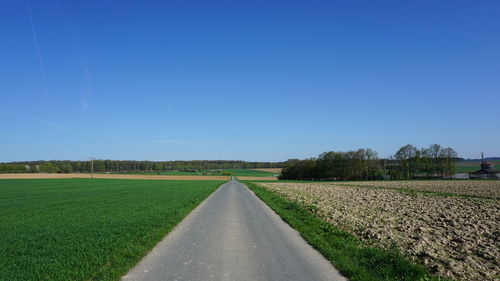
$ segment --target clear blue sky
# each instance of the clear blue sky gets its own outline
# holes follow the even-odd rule
[[[273,161],[311,157],[327,150],[346,150],[364,147],[375,149],[382,157],[394,154],[399,147],[408,143],[421,147],[436,143],[455,148],[461,157],[477,158],[482,150],[489,156],[500,156],[500,1],[490,1],[253,1],[119,1],[5,0],[0,11],[0,119],[0,161],[67,159],[84,160],[90,156],[109,159],[166,160],[185,159],[237,159],[255,161]]]

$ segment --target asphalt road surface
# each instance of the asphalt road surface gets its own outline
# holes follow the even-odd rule
[[[182,281],[187,280],[198,281],[221,281],[225,280],[238,281],[305,281],[328,280],[345,280],[326,259],[303,240],[296,231],[289,226],[245,186],[237,181],[232,180],[219,188],[192,212],[147,255],[141,262],[122,278],[123,281]]]

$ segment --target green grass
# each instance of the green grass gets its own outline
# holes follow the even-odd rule
[[[223,183],[222,181],[170,181],[138,180],[93,179],[43,179],[41,180],[0,180],[0,280],[16,281],[21,280],[65,280],[117,280],[131,268],[179,222],[204,199]]]
[[[275,173],[263,171],[254,170],[250,169],[227,169],[222,171],[224,171],[230,172],[232,176],[253,177],[271,177],[275,175]]]
[[[201,176],[203,172],[185,171],[171,170],[173,171],[150,172],[135,172],[127,173],[125,174],[140,175],[173,175],[178,176],[176,175],[189,176]]]
[[[406,280],[411,281],[434,280],[445,280],[437,277],[430,275],[426,269],[405,257],[396,249],[387,250],[368,246],[351,234],[336,228],[315,216],[309,209],[312,209],[296,202],[288,200],[271,191],[250,182],[244,182],[248,187],[280,216],[286,222],[298,231],[305,240],[320,252],[345,276],[353,281]]]
[[[172,171],[168,171],[162,172],[159,174],[166,175],[183,175],[190,176],[201,175],[201,172],[185,171],[180,171],[174,170]],[[152,174],[154,174],[153,172]]]
[[[481,165],[475,166],[462,166],[456,165],[455,168],[455,172],[458,173],[468,173],[476,171],[481,169],[480,166]]]

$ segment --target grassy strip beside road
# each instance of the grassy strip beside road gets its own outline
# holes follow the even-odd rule
[[[316,217],[312,212],[308,211],[308,207],[286,199],[271,191],[250,182],[244,182],[250,189],[279,215],[286,222],[298,231],[305,240],[324,255],[339,270],[348,278],[353,281],[400,280],[416,281],[423,280],[444,280],[437,277],[431,276],[422,266],[418,265],[401,255],[397,249],[386,250],[368,246],[348,232],[342,231]]]
[[[0,180],[0,246],[2,258],[0,260],[0,280],[18,281],[23,280],[117,280],[132,267],[196,206],[221,185],[224,181],[165,181],[143,180],[92,179],[40,179],[36,180]]]

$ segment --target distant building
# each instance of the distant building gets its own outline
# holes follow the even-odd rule
[[[495,171],[494,168],[494,164],[491,162],[484,161],[484,156],[482,152],[481,154],[482,158],[481,169],[477,171],[468,174],[471,179],[500,179],[500,171]]]

